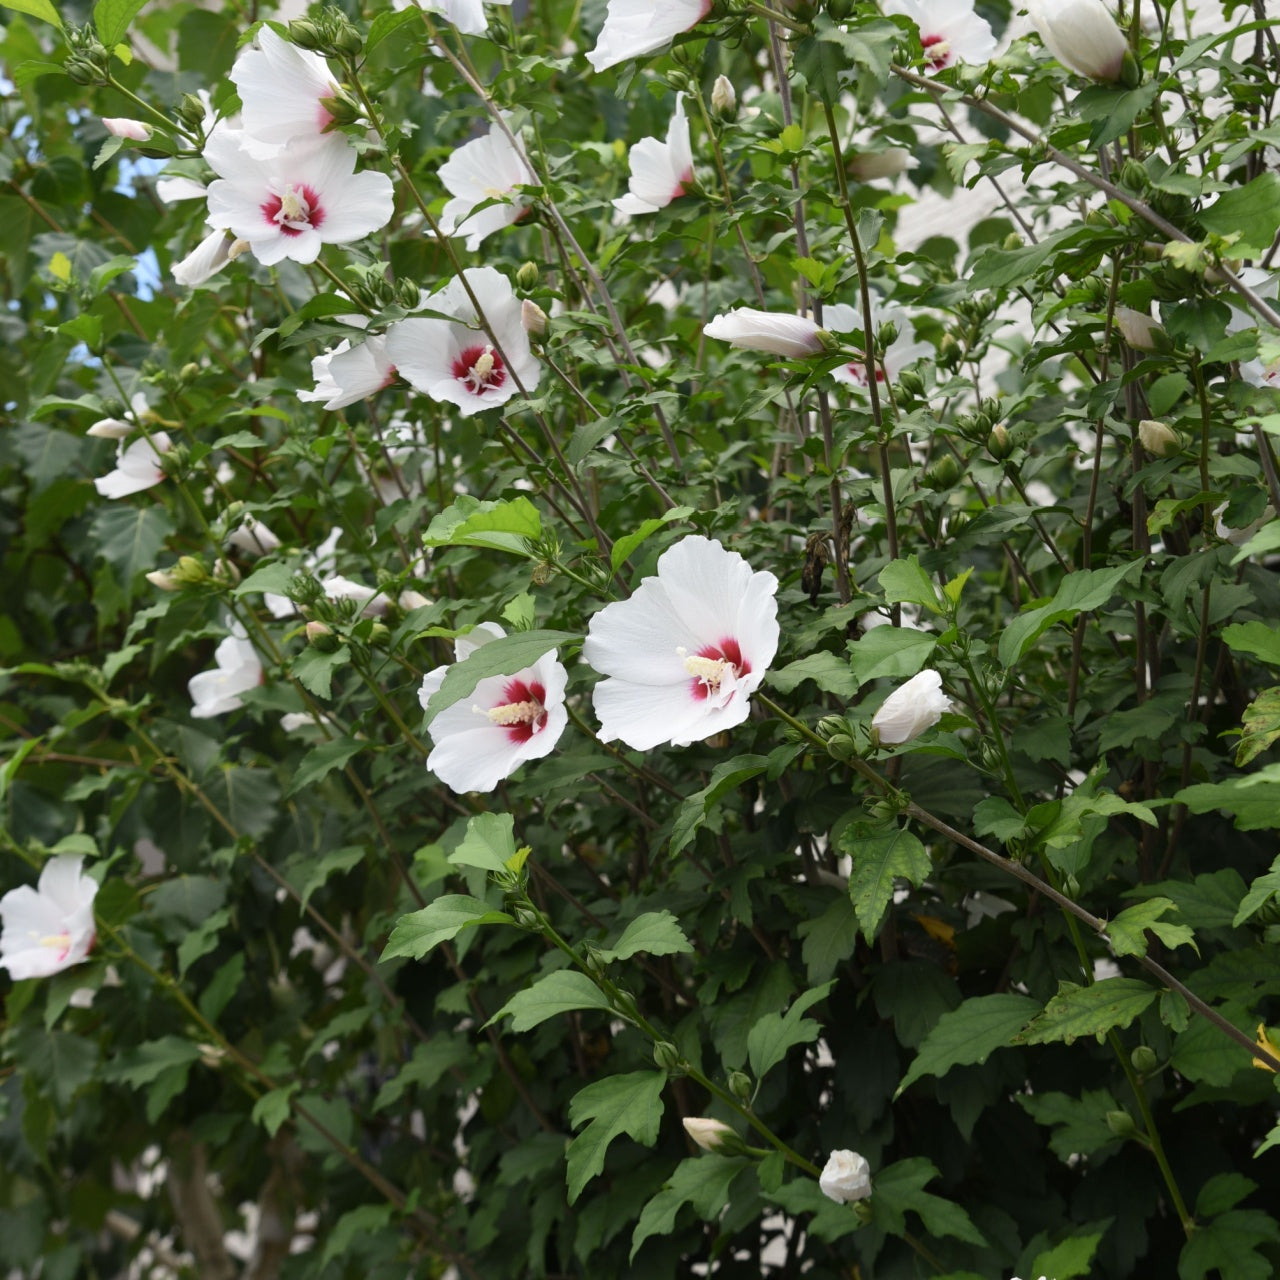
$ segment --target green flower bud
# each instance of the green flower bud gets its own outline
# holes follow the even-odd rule
[[[844,716],[832,714],[822,717],[814,728],[817,735],[825,740],[837,734],[848,734],[849,725]]]
[[[897,384],[899,391],[910,398],[922,398],[925,392],[925,385],[923,377],[915,369],[908,369],[903,371],[898,375]]]
[[[1150,177],[1144,165],[1136,159],[1128,158],[1121,167],[1120,178],[1121,184],[1131,190],[1139,192],[1145,191],[1150,185]]]
[[[741,1102],[750,1103],[754,1090],[753,1082],[747,1074],[741,1071],[732,1071],[728,1079],[728,1086],[731,1093]]]
[[[313,619],[305,625],[305,632],[308,643],[323,653],[335,653],[340,646],[340,640],[327,624]]]
[[[666,1070],[673,1070],[679,1067],[682,1057],[675,1045],[666,1041],[659,1041],[654,1044],[653,1055],[654,1060],[659,1069]]]
[[[927,487],[938,492],[952,488],[963,475],[961,465],[953,455],[949,453],[944,455],[926,472],[922,483]]]
[[[356,27],[344,18],[336,20],[329,43],[332,49],[337,55],[355,58],[363,51],[363,37]]]
[[[987,448],[992,457],[999,461],[1007,459],[1013,451],[1013,443],[1004,424],[998,423],[992,429],[987,442]]]
[[[1122,1138],[1131,1138],[1137,1136],[1138,1132],[1136,1124],[1128,1112],[1121,1110],[1107,1111],[1105,1118],[1106,1125],[1113,1135]]]
[[[302,49],[310,51],[318,51],[324,46],[325,40],[318,26],[309,19],[299,19],[288,23],[288,35],[292,43]]]
[[[1132,1051],[1130,1059],[1134,1070],[1144,1077],[1156,1070],[1159,1064],[1157,1056],[1153,1050],[1147,1045],[1139,1045]]]
[[[938,361],[943,367],[953,370],[958,367],[963,359],[963,349],[953,334],[948,333],[943,335],[939,346]]]
[[[533,289],[538,283],[540,276],[540,272],[537,264],[531,261],[526,261],[517,269],[515,277],[518,287],[525,291]]]

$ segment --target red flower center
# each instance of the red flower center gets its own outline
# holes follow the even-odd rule
[[[307,184],[288,184],[281,195],[272,194],[260,207],[267,221],[277,226],[280,231],[287,236],[297,236],[307,229],[318,229],[324,220],[325,213],[316,190]]]
[[[921,43],[926,55],[926,59],[934,70],[944,69],[951,64],[953,60],[951,51],[950,42],[946,36],[937,34],[922,35]]]
[[[490,345],[475,345],[464,350],[454,362],[452,368],[453,376],[464,384],[469,391],[478,396],[483,396],[487,391],[501,388],[506,381],[507,373],[501,357]]]
[[[724,638],[717,644],[704,645],[696,654],[685,658],[685,667],[693,677],[690,683],[690,693],[698,701],[719,693],[721,683],[726,672],[731,670],[737,680],[751,672],[750,663],[744,659],[739,643],[734,638]],[[733,700],[731,692],[726,702]]]
[[[512,678],[503,688],[503,702],[490,709],[487,714],[490,721],[503,728],[513,743],[521,745],[545,727],[547,720],[545,705],[546,690],[539,681],[527,682]]]

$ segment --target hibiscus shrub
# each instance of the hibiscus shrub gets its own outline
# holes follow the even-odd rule
[[[1280,858],[1277,396],[1277,23],[1238,0],[1209,15],[1153,0],[1002,1],[544,0],[200,7],[185,0],[4,0],[3,372],[0,842],[0,1273],[7,1276],[536,1277],[1269,1277],[1280,1271]]]

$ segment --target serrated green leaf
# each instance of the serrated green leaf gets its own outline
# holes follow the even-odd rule
[[[530,987],[516,994],[489,1020],[488,1026],[507,1016],[512,1018],[511,1029],[516,1032],[524,1032],[559,1014],[582,1009],[594,1009],[609,1012],[614,1006],[595,983],[584,974],[573,970],[559,970],[541,977]]]
[[[148,0],[96,0],[93,9],[93,19],[100,40],[107,49],[112,49],[124,39],[133,20]]]
[[[1074,1235],[1035,1257],[1028,1274],[1039,1276],[1052,1276],[1056,1280],[1073,1280],[1077,1277],[1091,1276],[1093,1259],[1104,1233]]]
[[[312,749],[303,757],[283,794],[287,798],[296,794],[306,787],[322,781],[332,770],[344,768],[347,763],[363,750],[370,748],[371,744],[366,740],[344,737],[340,737],[320,744]]]
[[[1118,1104],[1111,1094],[1103,1090],[1084,1090],[1079,1098],[1053,1091],[1040,1094],[1017,1094],[1015,1100],[1037,1123],[1053,1129],[1049,1142],[1050,1149],[1065,1163],[1097,1152],[1120,1142],[1107,1123],[1107,1113],[1118,1109]]]
[[[918,838],[906,829],[893,829],[864,833],[857,824],[852,824],[840,835],[839,850],[852,858],[853,864],[849,884],[849,891],[861,929],[868,942],[873,941],[892,896],[896,879],[903,878],[918,888],[933,868],[928,852]]]
[[[679,1210],[686,1204],[691,1205],[703,1221],[715,1220],[728,1203],[731,1184],[748,1165],[745,1159],[709,1153],[684,1159],[676,1168],[661,1190],[644,1206],[632,1236],[630,1259],[633,1263],[636,1255],[645,1240],[654,1235],[667,1235],[673,1231]]]
[[[285,1086],[269,1091],[257,1099],[251,1111],[251,1121],[262,1124],[269,1136],[273,1137],[279,1129],[289,1118],[291,1111],[290,1097],[301,1087],[296,1081]]]
[[[636,530],[619,538],[614,542],[611,553],[611,567],[616,573],[638,547],[655,532],[673,521],[685,519],[694,513],[695,509],[687,506],[678,506],[667,510],[662,517],[645,520]]]
[[[913,676],[923,669],[937,645],[937,636],[916,629],[885,626],[873,628],[857,639],[848,643],[849,664],[858,686],[882,677],[903,678]]]
[[[748,1057],[752,1072],[757,1079],[761,1079],[775,1066],[784,1060],[789,1049],[797,1044],[812,1043],[821,1033],[821,1024],[801,1016],[811,1007],[826,997],[835,982],[828,982],[798,996],[785,1014],[769,1013],[760,1018],[751,1029],[747,1038]]]
[[[1185,804],[1189,812],[1197,814],[1220,810],[1233,815],[1236,827],[1243,831],[1280,828],[1280,765],[1269,765],[1258,771],[1220,783],[1200,783],[1182,789],[1173,796],[1175,803]]]
[[[932,579],[921,567],[917,556],[912,555],[904,559],[892,561],[879,573],[878,580],[884,592],[886,601],[893,603],[913,603],[922,605],[936,613],[944,613],[944,606]]]
[[[423,547],[468,546],[501,551],[528,558],[532,556],[528,543],[537,541],[542,535],[541,519],[537,509],[529,499],[521,497],[508,501],[480,501],[464,494],[433,519],[423,538]]]
[[[0,0],[0,6],[13,11],[29,15],[60,28],[63,26],[61,18],[53,4],[48,0]]]
[[[1107,933],[1115,956],[1145,955],[1147,950],[1146,931],[1154,933],[1166,947],[1172,949],[1185,943],[1196,949],[1193,931],[1187,925],[1160,920],[1167,911],[1177,911],[1175,904],[1166,897],[1154,897],[1123,911],[1107,924]]]
[[[973,814],[973,832],[979,836],[993,836],[1002,843],[1021,837],[1027,831],[1028,821],[1026,816],[1017,812],[1009,802],[1001,797],[989,797],[975,806]]]
[[[163,544],[174,532],[173,522],[162,507],[154,506],[136,507],[117,503],[103,508],[94,518],[92,528],[98,543],[98,553],[116,570],[122,585],[128,587],[138,575],[154,568]]]
[[[827,981],[841,962],[849,958],[855,950],[857,939],[857,918],[851,901],[846,893],[835,896],[823,913],[817,918],[799,923],[798,933],[804,940],[802,955],[810,982],[816,985]]]
[[[1237,750],[1235,761],[1237,767],[1244,767],[1280,738],[1280,687],[1274,687],[1261,692],[1246,709],[1243,716],[1243,731]]]
[[[1213,205],[1200,211],[1199,218],[1205,229],[1219,235],[1238,233],[1242,244],[1261,251],[1269,249],[1280,226],[1280,175],[1265,171],[1241,187],[1233,187],[1221,193]]]
[[[1280,628],[1274,628],[1256,620],[1245,623],[1233,624],[1223,628],[1221,638],[1233,651],[1248,654],[1270,664],[1280,666]]]
[[[343,1213],[329,1232],[319,1264],[320,1268],[325,1268],[332,1260],[345,1258],[355,1242],[366,1236],[375,1236],[386,1229],[391,1222],[393,1210],[390,1204],[364,1204]]]
[[[817,651],[776,670],[771,670],[767,677],[770,684],[783,693],[790,693],[805,680],[812,680],[819,689],[842,699],[851,698],[856,691],[858,683],[850,671],[848,662],[827,651]]]
[[[514,836],[514,817],[509,814],[483,813],[469,819],[463,839],[448,859],[451,864],[481,868],[487,871],[504,872],[516,852]]]
[[[1275,895],[1280,894],[1280,856],[1273,861],[1269,871],[1252,882],[1238,909],[1232,922],[1234,926],[1239,926],[1252,916],[1270,901]]]
[[[1084,988],[1063,982],[1059,992],[1017,1038],[1017,1043],[1034,1044],[1061,1042],[1069,1044],[1079,1037],[1087,1035],[1101,1036],[1110,1029],[1127,1027],[1157,996],[1157,990],[1140,979],[1109,978]]]
[[[550,651],[580,637],[573,633],[550,630],[531,630],[489,640],[475,649],[462,662],[455,662],[448,668],[440,688],[431,696],[427,709],[429,719],[472,693],[481,680],[493,675],[512,675],[533,664]]]
[[[689,844],[721,798],[747,781],[767,771],[770,762],[767,757],[756,755],[744,755],[722,763],[713,770],[709,784],[683,801],[673,823],[670,851],[673,855],[679,853]]]
[[[1012,668],[1046,630],[1058,623],[1072,620],[1081,613],[1101,609],[1115,595],[1122,583],[1137,575],[1143,567],[1143,561],[1102,570],[1079,570],[1066,575],[1054,597],[1046,603],[1024,610],[1005,627],[998,645],[998,658],[1002,667]]]
[[[130,1047],[100,1068],[103,1080],[125,1084],[137,1090],[155,1081],[160,1075],[174,1067],[188,1067],[200,1057],[200,1050],[194,1043],[181,1037],[168,1035]]]
[[[669,910],[644,913],[629,923],[620,938],[608,949],[600,953],[608,961],[624,960],[637,953],[660,955],[691,953],[693,948],[675,917]]]
[[[589,1085],[577,1093],[570,1104],[570,1124],[575,1130],[589,1120],[586,1128],[570,1143],[567,1152],[568,1202],[573,1205],[588,1181],[603,1171],[608,1146],[616,1138],[625,1134],[645,1146],[654,1146],[664,1108],[661,1094],[666,1081],[666,1072],[640,1071],[609,1077]]]
[[[335,672],[350,661],[350,649],[345,643],[332,652],[324,652],[310,644],[290,662],[290,672],[307,690],[318,698],[326,701],[332,698],[332,680]]]
[[[1201,1226],[1190,1236],[1183,1248],[1178,1262],[1178,1280],[1202,1280],[1211,1273],[1234,1280],[1274,1280],[1275,1268],[1271,1259],[1259,1250],[1259,1246],[1280,1242],[1280,1226],[1270,1214],[1261,1210],[1232,1210]]]
[[[379,960],[384,961],[401,956],[419,959],[441,942],[450,940],[464,929],[490,924],[514,924],[513,918],[506,913],[492,908],[482,900],[466,895],[444,895],[424,908],[399,918]]]
[[[1011,1045],[1015,1037],[1041,1009],[1039,1002],[1030,997],[1006,992],[968,999],[957,1008],[943,1014],[925,1038],[918,1053],[894,1094],[895,1099],[913,1083],[926,1075],[944,1076],[953,1066],[981,1064],[997,1049]]]
[[[923,1191],[924,1187],[938,1176],[938,1170],[929,1159],[915,1157],[900,1161],[880,1171],[874,1178],[872,1200],[873,1220],[889,1234],[900,1235],[906,1230],[905,1215],[909,1210],[917,1213],[929,1233],[936,1236],[951,1236],[981,1247],[987,1242],[960,1205]]]

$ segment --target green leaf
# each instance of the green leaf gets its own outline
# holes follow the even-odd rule
[[[76,1092],[97,1074],[100,1051],[95,1042],[71,1033],[30,1027],[20,1032],[15,1031],[7,1048],[12,1052],[12,1060],[21,1062],[24,1074],[37,1083],[39,1092],[53,1098],[61,1112],[67,1111]],[[7,1010],[9,1018],[16,1016]]]
[[[1269,1213],[1259,1210],[1233,1210],[1216,1217],[1206,1225],[1199,1225],[1183,1247],[1178,1266],[1178,1280],[1202,1280],[1211,1273],[1234,1280],[1274,1280],[1275,1266],[1271,1259],[1259,1251],[1258,1246],[1280,1242],[1280,1227]]]
[[[746,782],[766,772],[770,763],[769,758],[757,755],[743,755],[717,765],[707,786],[684,799],[673,823],[670,851],[673,855],[682,851],[692,840],[697,831],[705,822],[720,799]]]
[[[666,1079],[665,1071],[640,1071],[610,1077],[594,1083],[579,1091],[570,1104],[570,1124],[575,1130],[589,1120],[586,1128],[570,1143],[567,1152],[568,1203],[574,1204],[587,1182],[603,1171],[607,1148],[614,1139],[625,1134],[645,1146],[654,1146],[664,1108],[661,1095]]]
[[[283,793],[285,798],[292,796],[308,786],[322,781],[332,770],[342,768],[355,756],[371,746],[370,742],[347,737],[339,737],[323,743],[313,748],[302,758],[294,775]]]
[[[1001,667],[1012,668],[1044,632],[1057,623],[1072,620],[1080,614],[1102,608],[1115,594],[1123,582],[1138,575],[1144,562],[1136,562],[1103,570],[1080,570],[1066,575],[1054,597],[1048,602],[1023,611],[1006,626],[998,644],[998,657]]]
[[[864,684],[881,677],[903,678],[913,676],[923,669],[937,645],[937,635],[909,628],[883,626],[873,628],[857,639],[848,643],[849,663],[857,684]]]
[[[350,649],[345,643],[332,652],[325,653],[310,644],[290,662],[290,672],[307,690],[318,698],[326,701],[332,698],[332,679],[335,671],[350,662]]]
[[[1205,229],[1219,235],[1239,234],[1241,244],[1263,252],[1269,249],[1280,227],[1280,175],[1265,171],[1242,187],[1235,187],[1221,193],[1213,205],[1200,211],[1199,218]]]
[[[1053,1129],[1049,1142],[1050,1149],[1065,1163],[1075,1161],[1080,1155],[1089,1156],[1119,1142],[1106,1120],[1107,1114],[1119,1108],[1112,1094],[1102,1090],[1085,1090],[1079,1099],[1060,1092],[1051,1091],[1041,1094],[1017,1094],[1015,1099],[1036,1123]]]
[[[463,661],[453,663],[448,669],[440,688],[430,698],[426,713],[429,719],[472,693],[481,680],[493,675],[512,675],[532,665],[547,653],[561,645],[581,638],[573,633],[550,630],[530,630],[490,640],[474,650]]]
[[[821,1024],[801,1016],[812,1006],[826,997],[835,982],[828,982],[798,996],[785,1014],[769,1013],[760,1018],[751,1029],[747,1037],[748,1057],[752,1072],[757,1079],[761,1079],[775,1066],[784,1060],[789,1049],[797,1044],[812,1043],[821,1035]]]
[[[993,836],[1002,843],[1019,838],[1027,831],[1028,821],[1026,816],[1017,812],[1009,802],[1001,797],[989,797],[974,807],[972,827],[976,836]]]
[[[559,1014],[582,1009],[612,1010],[612,1004],[596,984],[584,974],[573,970],[559,970],[540,978],[530,987],[516,994],[485,1025],[490,1025],[509,1015],[512,1019],[511,1029],[516,1032],[524,1032]]]
[[[203,1016],[210,1022],[216,1024],[220,1016],[243,982],[246,962],[244,952],[237,952],[219,968],[199,997],[198,1006]]]
[[[798,933],[804,940],[802,954],[810,982],[815,985],[829,980],[839,964],[854,954],[857,938],[857,918],[851,901],[846,893],[834,897],[821,916],[799,923]]]
[[[257,1098],[251,1111],[251,1121],[262,1124],[268,1135],[273,1137],[284,1122],[289,1119],[291,1108],[290,1098],[301,1087],[297,1081],[270,1091]]]
[[[1280,628],[1273,628],[1260,621],[1251,621],[1246,623],[1229,625],[1222,630],[1222,640],[1234,651],[1252,655],[1269,664],[1280,666]]]
[[[1086,1277],[1092,1275],[1094,1255],[1103,1237],[1103,1231],[1090,1234],[1076,1235],[1064,1240],[1052,1248],[1037,1255],[1028,1271],[1031,1276],[1051,1276],[1058,1280],[1072,1280],[1076,1277]]]
[[[188,1065],[200,1058],[200,1050],[192,1041],[176,1036],[168,1035],[130,1047],[101,1068],[101,1075],[104,1080],[126,1084],[136,1089],[151,1083],[173,1066]]]
[[[367,855],[365,846],[351,845],[329,850],[317,859],[299,863],[296,868],[291,866],[288,872],[290,883],[300,890],[301,906],[304,910],[312,895],[326,884],[333,874],[347,871],[360,864]]]
[[[148,0],[96,0],[93,10],[93,19],[100,41],[110,51],[124,39],[134,18]]]
[[[820,690],[842,699],[851,698],[856,691],[858,683],[850,671],[848,662],[827,651],[818,651],[769,673],[767,678],[772,686],[783,693],[790,693],[805,680],[812,680]]]
[[[660,955],[691,953],[694,949],[675,917],[669,910],[644,913],[629,923],[621,936],[612,947],[601,952],[604,959],[609,962],[626,959],[637,953]]]
[[[896,560],[887,565],[880,573],[878,579],[884,592],[886,601],[893,603],[917,603],[939,614],[944,613],[944,605],[930,576],[924,571],[914,554],[903,560]]]
[[[1035,1044],[1059,1042],[1070,1044],[1079,1036],[1094,1035],[1100,1038],[1110,1029],[1127,1027],[1157,996],[1157,990],[1141,980],[1120,977],[1106,979],[1084,988],[1063,981],[1059,993],[1053,997],[1040,1015],[1034,1018],[1015,1042],[1025,1044]]]
[[[63,24],[59,14],[50,0],[0,0],[0,6],[21,13],[29,15],[61,28]]]
[[[878,1173],[873,1180],[872,1205],[875,1223],[888,1233],[901,1236],[905,1230],[905,1212],[912,1211],[918,1214],[926,1229],[934,1236],[951,1236],[981,1247],[987,1242],[963,1209],[957,1204],[926,1192],[922,1189],[938,1176],[938,1170],[930,1160],[917,1157],[897,1162]]]
[[[522,496],[510,501],[481,501],[464,494],[433,519],[423,538],[423,547],[466,546],[506,552],[532,559],[529,543],[538,541],[542,535],[540,515],[530,500]]]
[[[322,1270],[334,1259],[345,1259],[353,1248],[363,1238],[375,1238],[387,1229],[391,1222],[393,1210],[390,1204],[363,1204],[342,1214],[329,1233],[318,1265]]]
[[[380,1089],[372,1109],[376,1112],[398,1103],[408,1090],[416,1087],[426,1091],[433,1088],[446,1073],[474,1059],[474,1049],[466,1038],[434,1033],[428,1041],[417,1045],[410,1060],[390,1079]]]
[[[1235,1207],[1257,1189],[1258,1183],[1238,1172],[1228,1172],[1215,1175],[1207,1181],[1196,1196],[1195,1215],[1199,1220],[1218,1216]]]
[[[708,1153],[683,1160],[676,1168],[661,1190],[645,1205],[633,1233],[630,1257],[632,1263],[643,1242],[653,1235],[668,1235],[673,1231],[680,1208],[689,1203],[704,1221],[715,1221],[728,1203],[731,1184],[749,1163],[741,1158]]]
[[[1234,926],[1239,926],[1265,906],[1276,894],[1280,894],[1280,855],[1273,862],[1269,871],[1253,881],[1241,902],[1232,922]]]
[[[839,849],[853,859],[849,890],[861,929],[868,942],[873,941],[892,896],[896,879],[904,878],[918,888],[933,868],[929,854],[919,839],[906,829],[894,828],[867,832],[856,822],[845,828],[839,839]]]
[[[1128,955],[1144,956],[1148,948],[1144,932],[1151,931],[1170,950],[1185,943],[1197,950],[1192,929],[1183,924],[1162,921],[1160,917],[1169,911],[1177,911],[1175,904],[1166,897],[1154,897],[1120,912],[1108,925],[1106,930],[1116,957]]]
[[[673,521],[685,519],[694,514],[695,509],[687,506],[677,506],[666,511],[662,517],[645,520],[636,530],[619,538],[614,542],[611,553],[611,568],[615,573],[648,537]]]
[[[139,574],[155,569],[159,553],[165,542],[174,532],[174,525],[165,510],[159,506],[136,507],[118,504],[103,507],[93,520],[92,530],[98,544],[98,552],[116,571],[122,585],[127,588]]]
[[[994,1050],[1011,1045],[1015,1037],[1041,1009],[1039,1002],[1028,996],[1002,993],[968,999],[957,1008],[943,1014],[925,1038],[916,1057],[894,1094],[895,1099],[916,1081],[926,1075],[944,1076],[953,1066],[982,1064]]]
[[[487,871],[502,872],[509,869],[508,864],[515,857],[514,818],[511,814],[483,813],[469,819],[463,839],[448,859],[451,864],[480,868]]]
[[[1197,814],[1220,810],[1233,815],[1236,827],[1243,831],[1280,828],[1280,765],[1270,765],[1258,771],[1223,783],[1200,783],[1182,789],[1173,796],[1175,803],[1185,804],[1189,812]]]
[[[440,897],[426,907],[403,916],[397,922],[379,960],[384,961],[401,956],[419,959],[441,942],[450,940],[465,929],[487,924],[512,924],[514,919],[506,913],[492,908],[482,900],[466,895],[450,895]]]
[[[1235,761],[1237,767],[1244,767],[1280,738],[1280,687],[1274,687],[1261,692],[1245,710],[1243,717],[1243,732],[1237,750]]]

